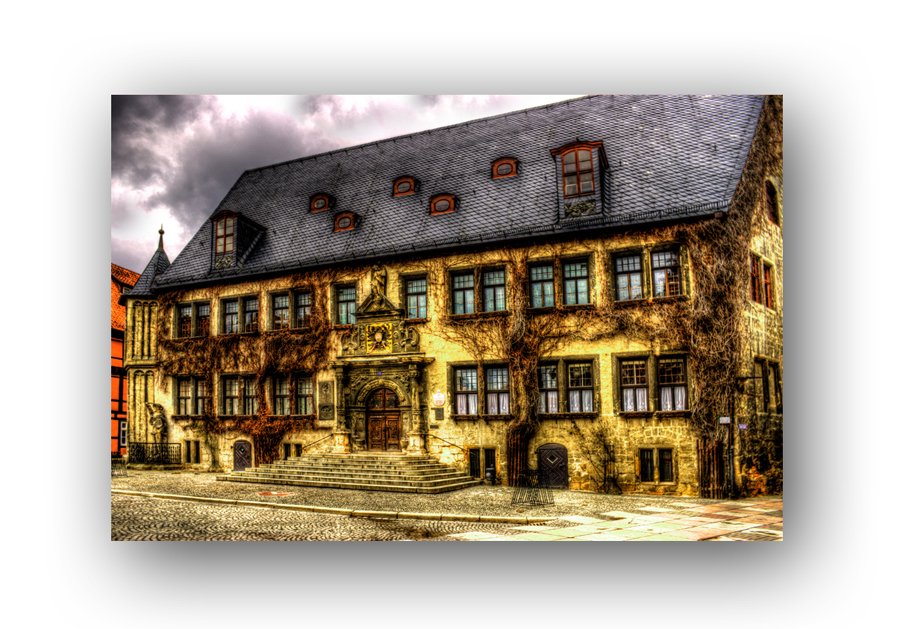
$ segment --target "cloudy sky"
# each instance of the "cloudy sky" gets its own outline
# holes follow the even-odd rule
[[[156,248],[160,224],[164,225],[166,253],[172,261],[244,170],[372,141],[571,98],[576,95],[549,96],[112,96],[111,225],[111,262],[140,273]]]

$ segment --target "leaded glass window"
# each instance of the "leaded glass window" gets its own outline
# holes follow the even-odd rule
[[[592,371],[590,363],[577,363],[567,365],[568,375],[568,385],[569,407],[570,412],[593,412],[593,396]]]
[[[456,400],[456,413],[459,415],[475,415],[478,413],[477,376],[477,370],[474,368],[461,368],[456,370],[456,380],[455,384]]]
[[[620,362],[620,381],[622,396],[622,410],[628,412],[648,410],[648,389],[647,366],[646,360],[632,360]]]
[[[539,390],[538,413],[559,413],[557,367],[555,366],[547,365],[538,367],[538,384]]]
[[[408,280],[406,286],[407,310],[407,317],[411,319],[427,318],[427,280],[423,278]]]
[[[355,324],[356,300],[356,286],[349,286],[347,287],[339,287],[337,290],[338,314],[338,323],[341,325],[348,325]]]
[[[238,378],[228,378],[223,381],[224,389],[224,415],[238,415],[240,412],[239,404],[240,396],[240,382]]]
[[[258,314],[259,306],[257,298],[249,298],[244,300],[244,332],[254,332],[258,331]]]
[[[553,273],[553,265],[532,266],[530,270],[531,294],[531,306],[535,308],[554,306]]]
[[[680,262],[678,252],[666,251],[664,252],[655,252],[651,255],[653,271],[653,291],[654,297],[675,296],[682,294],[681,287],[681,283]]]
[[[453,314],[469,314],[475,312],[474,295],[474,290],[475,282],[473,273],[455,275],[452,278],[453,300]]]
[[[296,323],[295,327],[299,328],[308,327],[310,324],[312,297],[311,293],[307,292],[297,293],[295,308]],[[355,313],[355,287],[353,290],[353,300],[351,304],[353,313]],[[355,322],[355,314],[354,319]]]
[[[274,389],[275,415],[291,415],[290,400],[290,394],[289,379],[286,377],[277,377],[274,381]]]
[[[665,411],[685,410],[687,406],[686,367],[684,359],[680,358],[660,358],[658,366],[658,377],[660,410]]]
[[[256,378],[251,377],[244,379],[244,387],[243,410],[243,415],[255,415],[258,411],[257,386]]]
[[[273,297],[273,326],[275,330],[287,329],[290,328],[289,297],[288,295],[277,295]]]
[[[565,305],[585,304],[589,303],[588,290],[588,265],[587,261],[577,261],[564,264],[563,268],[564,286],[564,301]]]
[[[484,292],[484,311],[488,312],[501,311],[506,310],[505,293],[505,271],[501,268],[500,270],[488,271],[483,274]]]
[[[308,415],[313,414],[313,383],[311,377],[299,377],[296,379],[297,401],[297,414],[302,415]]]
[[[224,302],[224,333],[227,334],[237,333],[239,330],[239,304],[237,300],[232,300]]]
[[[509,414],[509,400],[508,367],[486,368],[487,414],[491,415],[504,414]]]
[[[617,300],[620,301],[642,299],[642,278],[641,255],[618,256],[615,261],[615,265],[617,292]]]

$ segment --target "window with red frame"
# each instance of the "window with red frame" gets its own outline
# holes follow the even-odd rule
[[[499,178],[517,176],[517,161],[514,159],[502,159],[492,163],[492,178],[496,179]]]
[[[568,197],[583,195],[594,192],[594,185],[593,162],[591,151],[587,149],[574,149],[562,154],[564,185],[564,196]]]
[[[764,304],[769,308],[774,310],[774,304],[772,286],[772,268],[770,265],[763,263],[763,269],[764,291],[763,290]]]
[[[355,215],[351,213],[341,213],[335,219],[334,231],[337,232],[351,230],[355,228]]]
[[[324,211],[330,209],[331,204],[328,195],[324,194],[318,194],[311,199],[310,206],[312,212]]]
[[[455,210],[455,197],[451,195],[441,195],[433,198],[431,201],[431,214],[440,214],[452,212]]]
[[[234,249],[234,217],[223,217],[216,222],[216,254],[232,253]]]
[[[402,196],[412,194],[415,192],[415,180],[410,177],[405,177],[394,181],[393,196]]]

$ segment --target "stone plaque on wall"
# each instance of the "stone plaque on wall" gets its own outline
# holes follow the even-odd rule
[[[326,405],[320,405],[320,415],[319,419],[322,421],[332,421],[334,418],[334,406],[330,404]]]
[[[325,405],[333,404],[333,397],[334,385],[332,381],[319,382],[319,400],[320,404]]]
[[[434,408],[435,418],[435,420],[440,421],[444,419],[444,409],[442,408]]]

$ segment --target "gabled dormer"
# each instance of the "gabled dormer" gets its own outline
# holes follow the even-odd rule
[[[609,167],[602,140],[593,142],[577,140],[550,151],[555,161],[556,175],[560,213],[560,218],[571,218],[588,215],[598,214],[604,210],[603,204],[604,176]]]
[[[210,218],[210,229],[212,230],[211,249],[212,270],[230,269],[241,266],[266,229],[262,226],[238,212],[223,210]]]

